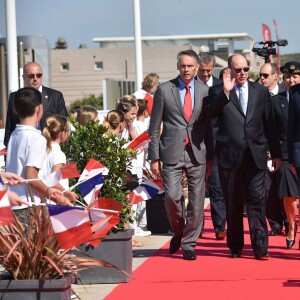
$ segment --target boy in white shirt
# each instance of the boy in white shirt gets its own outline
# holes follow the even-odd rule
[[[17,125],[11,136],[8,146],[7,152],[6,169],[8,172],[12,172],[26,179],[33,179],[39,177],[39,172],[42,168],[47,157],[46,146],[46,140],[41,134],[40,130],[36,129],[36,126],[41,119],[43,113],[42,100],[42,95],[37,89],[26,87],[17,91],[14,102],[14,110],[20,119],[20,124]],[[17,193],[21,199],[28,201],[30,205],[32,204],[30,194],[32,194],[34,201],[38,204],[41,200],[50,199],[59,204],[68,205],[67,201],[68,199],[62,195],[61,191],[54,188],[50,188],[44,184],[42,180],[32,181],[27,184],[12,186],[8,189]],[[21,206],[14,206],[13,209],[18,210],[26,208],[26,204]]]

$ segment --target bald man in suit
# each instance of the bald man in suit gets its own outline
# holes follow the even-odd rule
[[[41,120],[39,124],[37,124],[37,128],[42,130],[44,127],[46,118],[51,115],[56,114],[67,116],[68,115],[63,95],[62,93],[56,90],[43,86],[42,83],[43,74],[42,69],[40,65],[34,62],[31,62],[25,65],[24,70],[23,78],[25,87],[31,87],[39,90],[42,94],[43,115]],[[13,108],[14,100],[16,92],[10,94],[7,113],[5,130],[4,143],[7,148],[9,140],[11,134],[19,122],[18,116],[14,113]]]
[[[209,101],[205,101],[205,108],[210,117],[218,117],[219,127],[217,135],[215,152],[219,161],[219,170],[220,180],[226,204],[227,226],[227,244],[230,250],[229,258],[240,258],[244,242],[243,217],[243,201],[240,195],[246,194],[245,200],[250,229],[251,243],[255,258],[261,260],[269,259],[268,246],[268,235],[265,211],[266,205],[266,196],[265,175],[267,168],[267,149],[271,152],[273,166],[275,171],[280,167],[281,159],[281,152],[278,137],[274,135],[274,127],[271,116],[270,96],[267,88],[259,84],[248,80],[249,67],[246,58],[239,54],[234,54],[228,58],[228,67],[223,76],[223,84],[214,86],[209,89]]]

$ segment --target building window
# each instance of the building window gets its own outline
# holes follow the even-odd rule
[[[69,63],[61,63],[61,71],[64,72],[68,72],[69,70]]]
[[[103,62],[95,62],[95,70],[99,71],[103,70]]]

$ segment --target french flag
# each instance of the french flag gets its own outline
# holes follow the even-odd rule
[[[66,249],[85,243],[89,243],[93,245],[98,245],[111,228],[119,222],[119,213],[115,211],[96,209],[87,210],[81,207],[72,207],[52,205],[48,205],[48,210],[50,215],[50,219],[58,242],[61,248]]]
[[[60,169],[56,171],[52,172],[44,177],[43,180],[43,181],[48,187],[52,187],[56,185],[61,179],[71,178],[75,178],[80,177],[80,175],[76,166],[74,163],[69,163],[71,164],[67,164]]]
[[[98,198],[99,191],[103,185],[103,181],[104,182],[102,174],[100,173],[88,179],[83,181],[83,182],[78,184],[78,188],[87,205],[91,204],[94,200]]]
[[[161,181],[159,180],[149,179],[145,179],[138,187],[129,194],[129,199],[131,204],[136,204],[142,201],[151,199],[159,194],[165,193],[164,192],[164,188]]]
[[[79,207],[73,207],[52,205],[48,205],[48,209],[53,229],[56,235],[57,240],[61,248],[66,249],[82,244],[89,240],[91,237],[91,225],[89,215],[87,211],[83,208]]]
[[[147,131],[145,131],[141,134],[135,139],[130,143],[127,146],[128,149],[137,150],[146,145],[151,141],[151,138],[149,138]]]
[[[6,190],[0,190],[0,225],[5,225],[10,224],[14,222],[14,217],[11,208],[8,196]]]
[[[92,158],[88,161],[88,162],[77,183],[79,189],[83,197],[88,205],[94,201],[98,196],[98,193],[101,188],[103,184],[103,176],[101,175],[107,175],[109,171],[108,170],[107,168],[98,161]]]

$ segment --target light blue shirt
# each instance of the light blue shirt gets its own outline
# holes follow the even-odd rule
[[[184,100],[186,92],[186,84],[181,80],[179,76],[178,75],[179,86],[181,101],[182,107],[184,107]],[[192,100],[192,108],[194,108],[194,103],[195,95],[194,97],[195,92],[193,91],[195,90],[194,85],[194,79],[189,83],[191,96]]]

